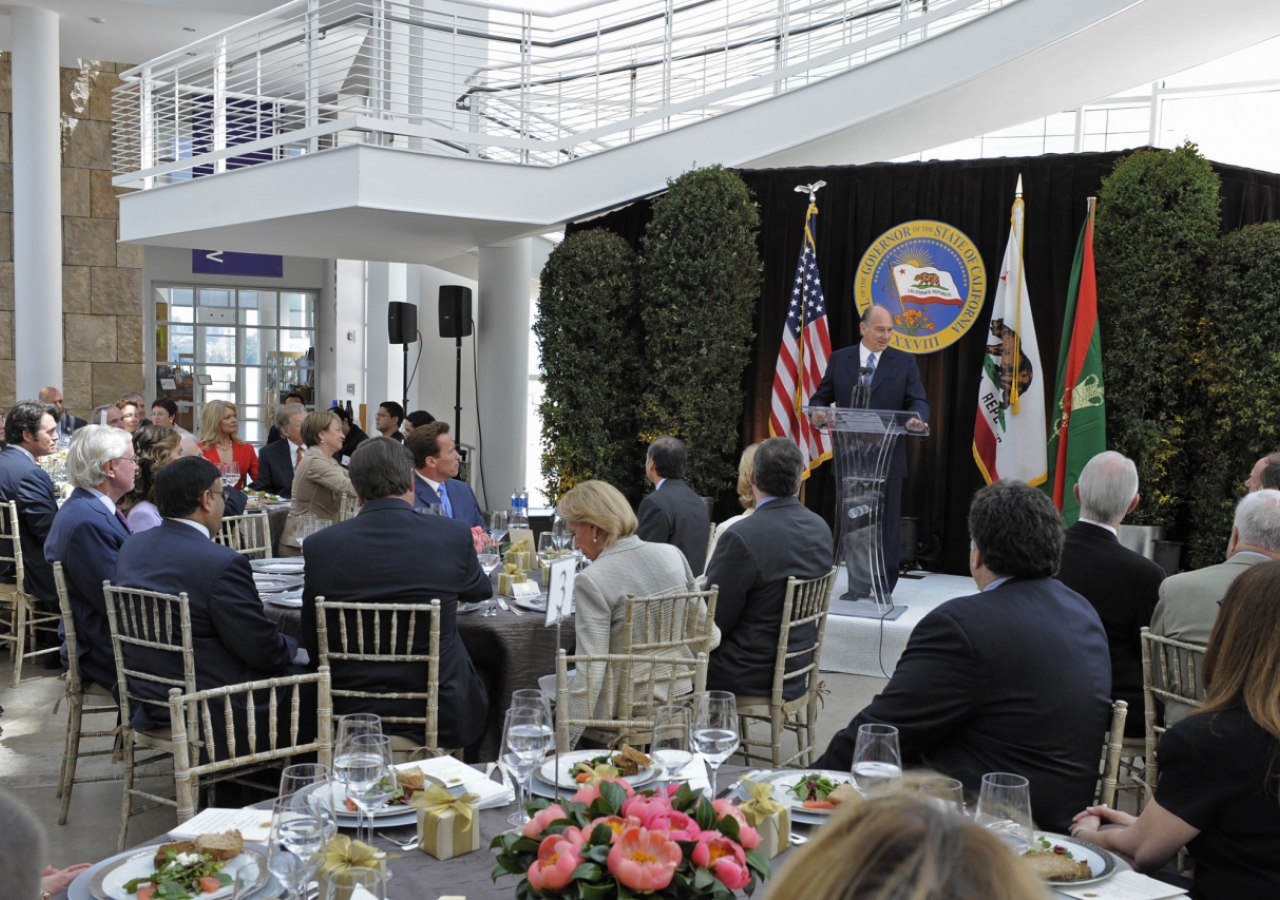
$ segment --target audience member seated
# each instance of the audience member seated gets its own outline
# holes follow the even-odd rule
[[[120,429],[124,428],[122,411],[115,403],[99,405],[93,409],[90,416],[90,424],[103,425]]]
[[[350,458],[361,443],[369,437],[354,420],[353,415],[343,407],[332,407],[332,412],[339,416],[344,439],[342,448],[336,458],[344,469],[349,467]]]
[[[166,397],[157,399],[151,406],[151,424],[170,428],[182,436],[191,436],[190,432],[177,423],[178,407],[174,401]]]
[[[1074,812],[1091,802],[1097,780],[1100,749],[1110,716],[1110,655],[1105,630],[1096,612],[1083,597],[1051,577],[1059,566],[1063,537],[1058,512],[1044,493],[1019,481],[999,481],[977,491],[970,508],[970,570],[981,593],[950,600],[928,613],[914,629],[888,686],[831,743],[815,767],[849,771],[859,726],[884,723],[898,728],[903,763],[927,766],[962,781],[967,792],[978,793],[983,774],[1005,771],[1029,779],[1033,819],[1044,830],[1063,832]]]
[[[301,546],[295,536],[298,517],[309,514],[334,522],[340,521],[342,496],[357,497],[348,473],[334,461],[333,457],[341,447],[343,439],[338,419],[330,409],[308,413],[304,419],[301,431],[303,440],[307,448],[295,472],[290,509],[279,544],[280,556],[293,557],[302,555]]]
[[[708,569],[716,547],[721,537],[730,527],[751,515],[755,510],[755,498],[752,490],[750,478],[754,457],[759,444],[755,443],[745,448],[740,459],[738,472],[737,489],[738,500],[744,511],[727,519],[717,525],[707,553],[707,567]]]
[[[803,462],[798,446],[787,438],[772,438],[758,444],[749,481],[757,504],[755,513],[724,532],[706,574],[706,585],[719,588],[715,618],[722,635],[721,645],[711,654],[707,682],[708,690],[727,690],[741,695],[766,696],[771,694],[788,577],[811,579],[826,575],[832,567],[832,539],[830,530],[821,517],[801,505],[796,495],[800,485]],[[790,632],[790,651],[810,649],[816,641],[817,625],[811,624]],[[808,689],[804,678],[787,681],[784,698],[795,699]],[[810,658],[803,654],[788,661],[789,670],[805,666]]]
[[[806,843],[792,853],[769,884],[769,900],[1037,900],[1047,897],[1045,889],[998,835],[916,793],[913,789],[866,801],[846,801]]]
[[[275,427],[283,439],[266,445],[259,456],[259,474],[254,484],[255,489],[275,494],[285,499],[291,499],[294,476],[304,453],[305,447],[301,434],[302,423],[307,414],[305,407],[298,403],[289,403],[278,408],[275,417]]]
[[[364,443],[353,456],[350,468],[352,482],[363,504],[357,516],[312,535],[305,543],[306,566],[302,613],[302,634],[314,667],[319,659],[315,601],[318,596],[337,602],[429,604],[433,599],[440,599],[438,746],[452,750],[478,742],[486,728],[489,698],[456,629],[457,603],[476,602],[492,596],[491,583],[480,567],[467,525],[445,517],[418,515],[413,508],[413,460],[409,451],[393,439],[375,438]],[[387,693],[426,692],[428,663],[376,663],[332,660],[330,667],[334,689]],[[385,716],[425,716],[426,700],[335,699],[335,714],[369,712]],[[420,745],[426,739],[422,725],[384,722],[384,730]],[[423,655],[429,651],[428,621],[419,618],[412,651]],[[331,613],[328,625],[331,640],[336,639],[337,613]],[[383,573],[386,577],[371,577],[369,573]],[[389,616],[382,627],[390,630]]]
[[[1205,645],[1217,619],[1221,602],[1231,584],[1241,575],[1256,565],[1280,558],[1280,491],[1262,489],[1245,495],[1237,505],[1225,563],[1171,576],[1163,581],[1151,624],[1151,633],[1187,643]],[[1165,705],[1165,724],[1173,724],[1185,717],[1193,707],[1170,700]],[[1159,683],[1159,670],[1155,669],[1152,676]]]
[[[58,436],[69,438],[75,430],[88,423],[84,420],[69,413],[66,409],[61,391],[57,387],[47,386],[39,391],[38,399],[41,403],[55,407],[54,416],[58,423]]]
[[[53,484],[47,473],[38,465],[37,460],[53,452],[57,434],[56,408],[43,402],[21,401],[4,415],[4,445],[0,450],[0,501],[15,501],[18,509],[24,570],[24,591],[37,599],[40,609],[47,613],[58,613],[59,605],[51,564],[45,560],[44,546],[58,508]],[[4,562],[0,567],[0,580],[12,584],[15,579],[14,565]],[[0,547],[6,555],[13,555],[6,540]],[[41,633],[40,649],[57,644],[42,642],[45,635]],[[7,529],[7,511],[0,511],[6,518]]]
[[[45,542],[45,558],[49,563],[62,562],[77,635],[77,660],[82,679],[116,692],[116,665],[102,587],[104,581],[114,580],[118,551],[130,534],[124,514],[115,505],[133,486],[136,478],[137,462],[129,432],[112,426],[89,425],[75,431],[66,461],[68,480],[76,488],[57,513]]]
[[[45,833],[38,818],[10,792],[0,789],[0,827],[7,836],[0,844],[0,897],[10,900],[46,899],[63,891],[82,872],[91,867],[91,863],[80,863],[61,870],[46,865],[41,871],[40,861],[46,858],[47,841]]]
[[[281,634],[264,612],[248,559],[212,540],[223,519],[223,488],[217,468],[205,458],[180,458],[160,468],[155,477],[154,497],[164,521],[159,526],[131,537],[120,549],[112,581],[116,586],[174,594],[187,593],[198,691],[290,674],[292,663],[306,664],[306,656],[299,654],[297,641]],[[124,650],[127,668],[173,680],[182,680],[181,654],[127,645]],[[133,705],[131,727],[143,731],[170,727],[168,707],[140,703]],[[170,685],[140,679],[130,680],[134,692],[166,703]],[[225,749],[225,723],[222,703],[209,704],[219,754]],[[232,697],[238,743],[247,739],[247,720],[243,720],[245,695]],[[268,694],[255,694],[255,705],[260,711],[259,734],[266,735]],[[314,696],[311,723],[314,729]]]
[[[304,414],[306,410],[306,402],[305,398],[301,393],[291,392],[286,394],[282,405],[288,405],[297,404],[303,406]],[[271,445],[286,438],[274,422],[269,430],[266,444]]]
[[[1245,483],[1246,492],[1254,492],[1264,489],[1280,490],[1280,453],[1274,453],[1258,459]]]
[[[684,481],[688,451],[683,442],[674,437],[662,436],[649,445],[646,458],[645,475],[656,488],[641,501],[638,511],[638,537],[649,543],[672,544],[680,549],[693,572],[702,572],[706,564],[706,552],[710,530],[710,518],[706,504]]]
[[[434,421],[413,429],[406,440],[406,445],[413,455],[416,473],[414,481],[415,491],[415,507],[421,509],[435,507],[446,516],[462,521],[470,527],[484,527],[484,520],[471,487],[457,477],[460,465],[460,457],[446,422]]]
[[[375,428],[381,436],[390,438],[403,444],[406,436],[400,432],[405,415],[404,408],[397,402],[388,400],[380,404],[375,417]]]
[[[1184,845],[1195,860],[1193,897],[1199,900],[1242,900],[1280,897],[1280,781],[1276,769],[1280,753],[1280,562],[1264,562],[1241,573],[1228,588],[1207,646],[1203,669],[1207,691],[1205,705],[1166,731],[1159,745],[1159,777],[1154,796],[1138,817],[1104,807],[1090,807],[1076,817],[1072,834],[1127,857],[1140,871],[1152,871],[1171,861]],[[1124,827],[1107,829],[1103,822]]]
[[[1150,625],[1164,571],[1159,565],[1119,543],[1117,527],[1139,502],[1137,470],[1133,462],[1117,452],[1107,451],[1094,456],[1082,470],[1074,490],[1080,509],[1080,519],[1066,531],[1058,580],[1084,597],[1096,610],[1107,633],[1111,656],[1112,700],[1126,700],[1130,712],[1125,725],[1125,737],[1140,738],[1145,734],[1141,629]]]
[[[142,417],[139,406],[131,399],[123,398],[116,401],[115,405],[121,412],[121,427],[132,435],[141,424]]]
[[[247,495],[233,487],[227,486],[224,490],[224,518],[243,515],[247,507]],[[187,434],[181,437],[180,451],[177,458],[194,457],[203,457],[203,451],[195,439]]]
[[[678,549],[670,544],[645,542],[637,534],[637,519],[622,493],[603,481],[590,480],[579,483],[561,497],[558,508],[583,555],[593,563],[579,574],[574,582],[576,654],[586,655],[616,654],[623,652],[626,603],[628,596],[643,597],[661,593],[697,591],[697,585],[688,562]],[[588,678],[574,678],[570,685],[572,716],[609,719],[614,715],[617,689],[616,673],[602,664]],[[693,690],[692,682],[686,678],[676,685],[677,696]],[[711,647],[719,645],[721,633],[712,625]],[[575,742],[581,729],[575,729]]]
[[[146,402],[142,394],[135,391],[130,391],[121,395],[121,400],[132,403],[135,407],[139,427],[154,424],[154,423],[145,416]]]
[[[120,499],[118,506],[125,513],[130,531],[134,534],[160,526],[162,518],[154,502],[154,478],[159,467],[181,455],[181,436],[166,426],[153,424],[141,427],[134,433],[133,444],[138,466],[138,473],[133,489]]]
[[[426,410],[416,410],[407,414],[404,425],[404,433],[407,439],[414,429],[431,423],[437,420]]]
[[[253,447],[238,436],[238,411],[235,405],[226,401],[214,400],[206,404],[202,412],[200,421],[201,441],[204,457],[217,465],[235,463],[239,468],[239,477],[233,486],[238,490],[243,490],[248,479],[256,483],[258,476],[258,459]]]

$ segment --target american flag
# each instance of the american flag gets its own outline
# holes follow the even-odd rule
[[[789,309],[775,373],[770,424],[770,435],[788,437],[796,441],[805,459],[804,479],[808,477],[812,469],[832,456],[829,436],[813,427],[800,408],[809,404],[810,398],[822,380],[831,351],[824,300],[817,266],[815,241],[818,209],[812,202],[807,210],[805,233],[793,287],[789,300]]]

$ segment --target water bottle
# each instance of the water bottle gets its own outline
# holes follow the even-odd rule
[[[528,528],[528,500],[527,489],[519,488],[513,493],[512,498],[511,527]]]
[[[525,527],[521,520],[521,502],[519,490],[515,490],[511,496],[511,509],[509,519],[509,528]]]
[[[521,511],[521,515],[526,527],[528,527],[529,515],[529,494],[527,488],[520,488]]]

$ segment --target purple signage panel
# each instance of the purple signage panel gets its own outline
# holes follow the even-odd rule
[[[253,276],[279,278],[283,277],[283,256],[227,251],[213,251],[194,249],[192,253],[192,273],[197,274],[209,274],[239,276]]]

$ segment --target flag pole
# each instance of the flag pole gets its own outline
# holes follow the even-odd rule
[[[803,416],[802,401],[804,393],[805,357],[806,344],[805,336],[808,296],[807,287],[802,288],[801,305],[797,345],[798,349],[798,360],[796,384],[796,393],[794,402],[797,426]],[[810,230],[810,220],[818,212],[816,204],[816,192],[827,184],[820,180],[810,184],[794,186],[794,191],[808,194],[809,206],[806,211],[804,229],[804,241],[811,247],[816,261],[816,244]],[[802,506],[805,500],[806,479],[802,479],[799,497]]]
[[[1021,288],[1023,280],[1023,227],[1018,229],[1018,269],[1015,292],[1015,335],[1013,343],[1013,351],[1014,355],[1011,375],[1010,398],[1014,416],[1018,414],[1020,394],[1019,386],[1020,348],[1022,334],[1021,317]],[[1019,173],[1015,194],[1014,214],[1011,214],[1011,226],[1017,226],[1016,210],[1022,203],[1022,177]]]
[[[1089,224],[1090,234],[1094,233],[1097,197],[1091,196],[1087,198],[1087,216]]]

